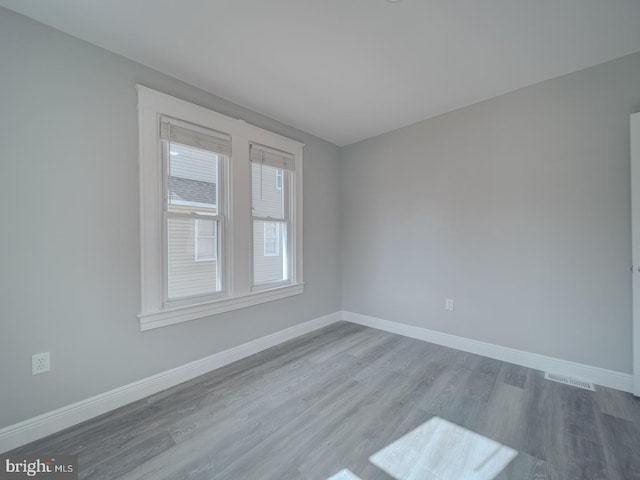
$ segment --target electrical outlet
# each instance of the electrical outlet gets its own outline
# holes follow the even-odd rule
[[[448,311],[453,311],[454,309],[454,300],[450,298],[446,298],[445,301],[445,310]]]
[[[50,352],[43,353],[32,355],[32,375],[36,375],[50,371]]]

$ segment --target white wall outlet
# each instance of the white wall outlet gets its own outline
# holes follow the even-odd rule
[[[50,370],[50,352],[43,353],[32,355],[32,375],[35,375],[47,372]]]
[[[445,301],[445,310],[448,311],[453,311],[454,309],[454,300],[450,298],[446,298]]]

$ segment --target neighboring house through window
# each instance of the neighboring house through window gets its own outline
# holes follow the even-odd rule
[[[225,204],[218,201],[218,192],[225,179],[219,174],[223,163],[227,163],[230,150],[230,139],[228,135],[201,127],[167,116],[159,116],[161,152],[166,199],[166,281],[165,304],[184,302],[184,298],[200,297],[202,301],[219,299],[224,292],[225,282],[221,264],[215,261],[217,251],[225,245],[218,245],[218,236],[214,234],[221,228],[226,215]]]
[[[295,168],[295,159],[291,154],[252,142],[250,146],[252,198],[254,255],[253,262],[253,289],[264,289],[288,283],[291,277],[291,262],[290,235],[292,223],[292,205],[289,179]],[[278,187],[278,177],[281,182]]]
[[[280,254],[279,241],[280,243],[279,227],[279,223],[265,222],[264,225],[264,257],[275,256],[279,256]]]
[[[217,257],[217,237],[215,233],[215,223],[211,221],[196,219],[194,222],[195,240],[194,244],[195,256],[195,261],[198,262],[215,261]]]
[[[168,184],[170,209],[185,208],[194,212],[199,212],[200,216],[215,215],[217,204],[217,188],[218,154],[208,151],[174,143],[170,147]],[[183,237],[183,243],[182,248],[186,251],[188,247],[187,243],[193,243],[194,255],[194,262],[210,262],[216,260],[218,247],[216,231],[217,222],[210,220],[195,218],[191,220],[193,225],[193,239]],[[195,273],[197,268],[202,272],[202,267],[190,265],[188,260],[183,260],[180,267],[184,270],[190,269]]]

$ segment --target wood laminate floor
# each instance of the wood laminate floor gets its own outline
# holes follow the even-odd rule
[[[512,450],[518,453],[495,479],[624,480],[640,479],[640,400],[631,395],[602,387],[593,392],[545,380],[542,372],[360,326],[341,322],[252,356],[175,387],[10,452],[15,455],[55,453],[79,455],[80,479],[134,479],[325,480],[329,478],[372,480],[444,479],[459,480],[466,478],[485,480],[477,469],[461,476],[466,456],[460,449],[464,438],[503,445],[507,461]],[[371,461],[397,463],[390,471],[410,472],[392,477]],[[438,458],[448,458],[427,473],[425,462],[438,463]],[[434,448],[443,449],[434,458]]]

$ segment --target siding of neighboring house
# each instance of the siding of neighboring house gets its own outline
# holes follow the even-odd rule
[[[171,154],[170,165],[170,175],[176,177],[195,180],[217,184],[217,155],[212,153],[184,145],[172,144],[170,147]]]
[[[193,295],[212,293],[218,290],[217,279],[217,261],[195,261],[195,219],[174,219],[169,222],[168,229],[168,281],[169,298],[176,298]]]
[[[263,222],[255,222],[254,227],[254,283],[258,284],[273,281],[283,280],[283,241],[284,227],[281,227],[280,236],[280,246],[278,255],[268,256],[264,256],[264,226]]]

